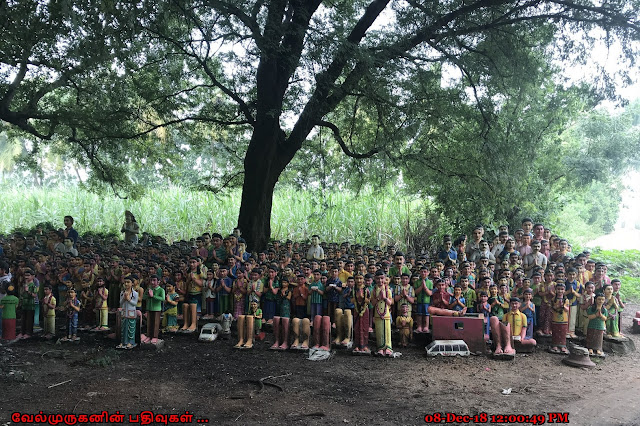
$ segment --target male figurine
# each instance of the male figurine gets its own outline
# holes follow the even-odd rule
[[[96,330],[102,331],[109,330],[108,323],[108,305],[107,301],[108,297],[108,291],[105,285],[105,281],[102,277],[98,277],[96,281],[98,287],[95,293],[95,302],[96,324]]]
[[[408,347],[408,342],[412,340],[413,334],[413,320],[409,311],[409,305],[404,302],[401,306],[401,315],[396,318],[396,325],[400,333],[401,347]]]
[[[161,319],[162,303],[165,299],[165,290],[159,286],[158,276],[150,276],[150,287],[144,295],[144,299],[146,300],[147,314],[147,335],[141,335],[141,343],[150,343],[154,345],[158,343],[158,336]]]
[[[20,306],[22,310],[22,323],[21,332],[17,337],[20,339],[29,339],[33,333],[35,309],[35,301],[37,297],[37,291],[32,270],[27,269],[23,271],[24,283],[24,288],[20,298]]]
[[[44,285],[44,297],[42,300],[44,323],[43,337],[47,338],[51,338],[55,337],[56,332],[55,327],[55,318],[56,300],[52,293],[52,289],[50,285]]]
[[[520,311],[520,307],[521,303],[519,297],[512,297],[510,300],[510,311],[505,314],[503,318],[503,323],[508,323],[512,340],[518,342],[519,345],[529,347],[535,347],[537,343],[532,337],[527,338],[528,319],[525,313]]]
[[[320,241],[319,235],[312,235],[311,240],[311,245],[308,250],[306,256],[308,260],[320,260],[324,259],[324,252],[323,248],[319,245]]]

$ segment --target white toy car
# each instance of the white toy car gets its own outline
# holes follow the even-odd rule
[[[212,342],[216,340],[220,331],[222,330],[222,326],[217,323],[206,323],[202,328],[200,332],[198,340],[206,342]]]
[[[428,356],[434,357],[438,355],[445,356],[469,356],[470,352],[468,347],[466,343],[462,340],[434,340],[426,347],[426,351]]]

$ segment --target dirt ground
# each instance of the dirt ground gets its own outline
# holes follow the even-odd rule
[[[125,421],[145,410],[166,414],[183,414],[188,410],[197,419],[208,419],[209,424],[368,424],[424,424],[425,415],[434,413],[543,415],[548,423],[548,413],[568,413],[569,424],[579,425],[640,425],[640,354],[610,355],[593,369],[573,368],[560,363],[563,356],[548,354],[542,344],[534,354],[519,354],[514,361],[496,361],[484,356],[441,359],[426,358],[423,345],[401,350],[402,356],[396,359],[356,357],[339,350],[327,361],[309,361],[303,353],[268,351],[274,337],[270,334],[252,350],[234,350],[235,339],[219,340],[213,343],[198,343],[195,336],[168,336],[163,350],[115,351],[113,341],[85,332],[80,343],[60,344],[35,340],[0,346],[0,425],[16,424],[11,421],[11,413],[64,413],[87,414],[118,411],[125,415]],[[640,348],[640,335],[631,334],[631,318],[640,306],[628,304],[623,322],[623,331]],[[267,386],[261,391],[255,380],[269,376],[278,376],[264,381],[281,387]],[[512,393],[503,396],[502,390],[509,388]]]

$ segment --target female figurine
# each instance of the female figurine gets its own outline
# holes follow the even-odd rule
[[[605,323],[608,317],[608,312],[605,306],[605,296],[602,292],[595,295],[595,302],[587,310],[588,326],[587,330],[586,345],[590,355],[604,356],[602,349],[603,337],[606,328]]]

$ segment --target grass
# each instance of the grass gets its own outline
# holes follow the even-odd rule
[[[240,192],[236,191],[227,196],[219,196],[209,193],[189,191],[178,187],[151,189],[139,200],[124,200],[108,195],[99,196],[76,187],[66,188],[30,189],[11,187],[1,189],[0,205],[4,213],[0,228],[0,233],[8,233],[16,229],[32,229],[37,223],[50,222],[61,228],[63,216],[70,215],[75,219],[75,228],[80,232],[114,233],[118,235],[124,219],[124,210],[131,210],[143,231],[163,236],[170,241],[192,238],[206,231],[230,233],[236,225],[240,202]],[[355,241],[372,244],[403,243],[411,232],[415,232],[418,225],[416,218],[423,218],[425,206],[421,200],[398,193],[391,189],[378,198],[367,192],[356,195],[348,192],[331,192],[320,195],[284,188],[275,191],[271,222],[273,239],[307,240],[316,232],[326,241]]]

